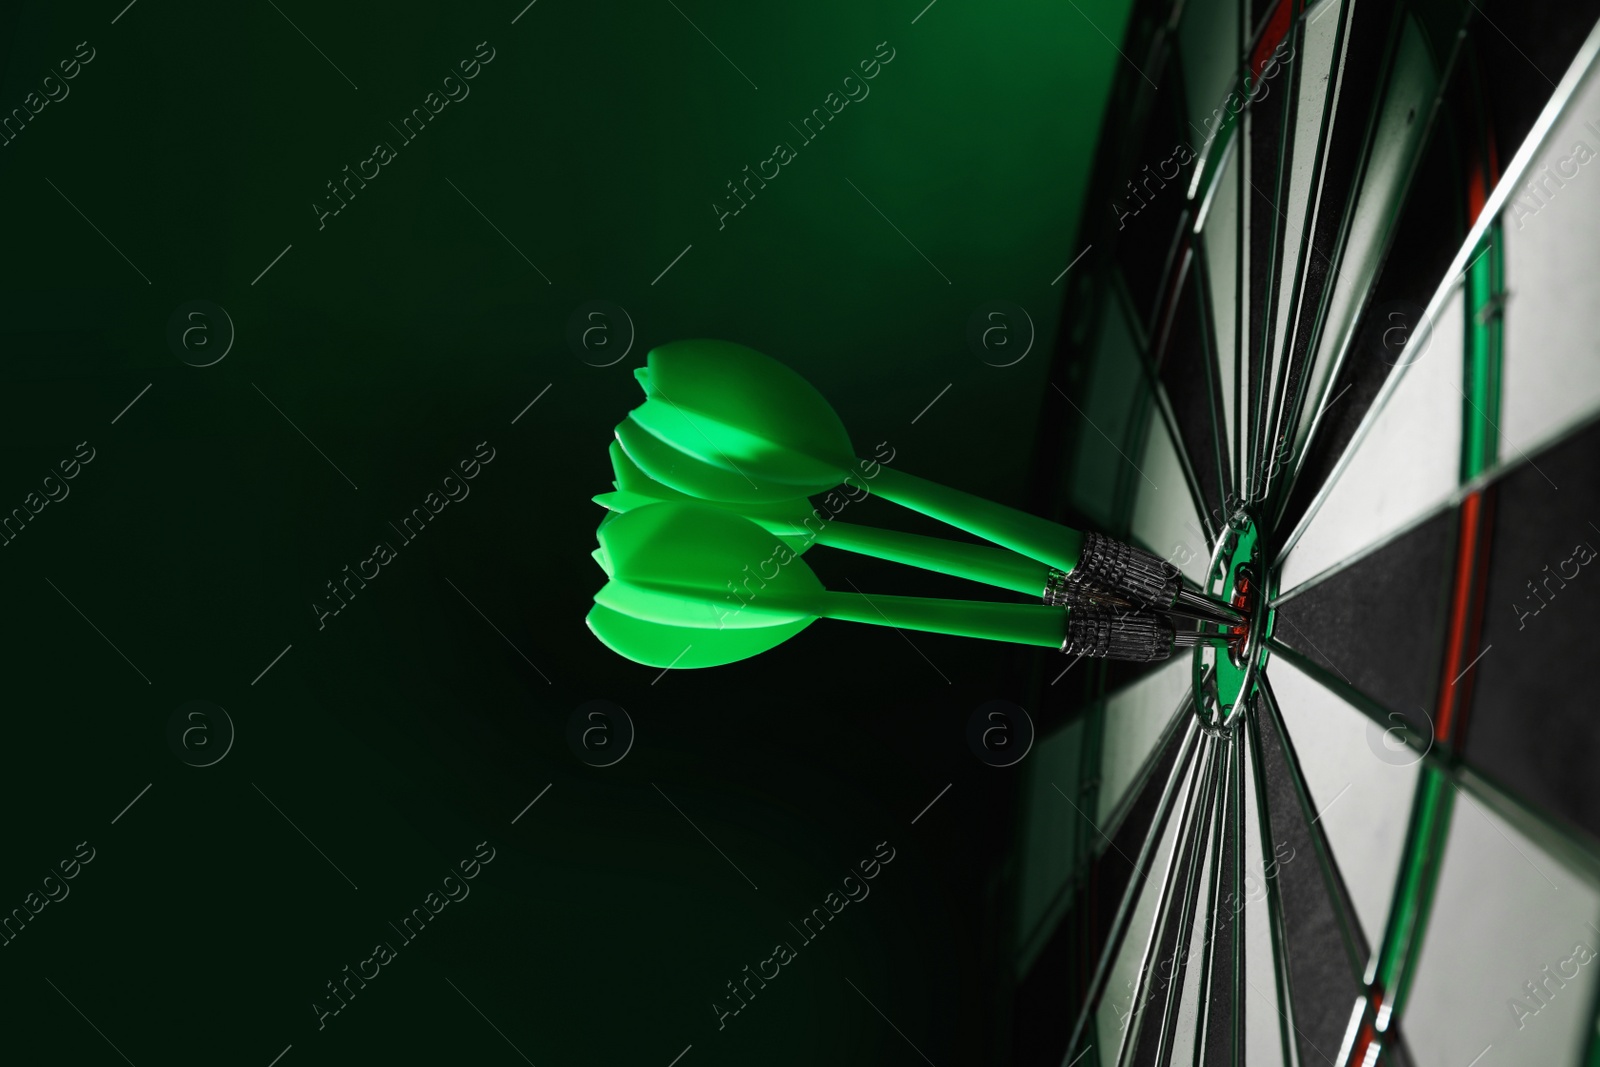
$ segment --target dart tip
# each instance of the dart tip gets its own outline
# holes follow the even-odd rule
[[[1170,610],[1206,620],[1230,626],[1245,625],[1249,620],[1248,615],[1235,606],[1216,600],[1204,594],[1180,587]]]

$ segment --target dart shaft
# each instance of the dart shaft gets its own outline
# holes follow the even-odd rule
[[[814,538],[820,544],[939,572],[1034,596],[1039,596],[1047,581],[1049,569],[1043,564],[1014,552],[992,546],[971,544],[898,531],[834,521],[823,526]]]
[[[1077,531],[1024,512],[884,466],[873,482],[874,490],[888,500],[946,523],[1069,574],[1078,564],[1084,536]]]
[[[1059,648],[1065,635],[1066,619],[1061,609],[1048,606],[839,592],[828,592],[823,594],[815,614],[841,620],[1055,648]]]

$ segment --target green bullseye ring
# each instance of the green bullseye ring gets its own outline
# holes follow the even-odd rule
[[[1201,645],[1194,650],[1192,680],[1195,713],[1208,729],[1229,730],[1257,693],[1257,681],[1269,655],[1266,642],[1271,633],[1274,612],[1266,608],[1267,594],[1263,548],[1256,523],[1248,512],[1240,511],[1231,518],[1212,557],[1205,592],[1231,601],[1248,586],[1249,603],[1254,607],[1244,642],[1232,649]],[[1221,628],[1207,625],[1210,632],[1221,632]]]

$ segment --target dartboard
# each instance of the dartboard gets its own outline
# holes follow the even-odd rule
[[[1019,1041],[1036,1062],[1082,1064],[1423,1065],[1595,1063],[1600,936],[1600,713],[1590,678],[1600,586],[1600,46],[1594,5],[1194,0],[1135,6],[1081,238],[1092,251],[1066,299],[1056,372],[1079,415],[1062,433],[1062,511],[1170,559],[1193,586],[1251,608],[1251,624],[1231,648],[1201,647],[1139,674],[1098,674],[1083,713],[1042,742],[1024,839],[1018,974],[1027,1013]]]

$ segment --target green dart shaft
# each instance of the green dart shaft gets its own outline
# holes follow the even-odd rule
[[[1050,568],[1042,563],[1006,549],[964,543],[893,530],[836,522],[825,524],[815,536],[815,543],[967,579],[1036,597],[1041,595],[1048,581]],[[809,532],[802,529],[793,532],[803,535]]]
[[[871,483],[873,489],[886,499],[944,522],[1068,574],[1078,566],[1083,544],[1083,534],[1068,527],[884,466]]]
[[[1067,613],[1061,609],[1042,605],[1028,605],[839,592],[823,593],[817,600],[817,614],[822,617],[991,640],[997,640],[1060,649],[1066,636]]]

